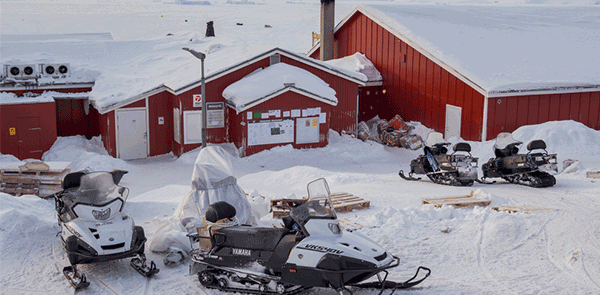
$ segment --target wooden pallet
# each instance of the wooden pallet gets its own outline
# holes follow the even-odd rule
[[[339,213],[352,212],[350,211],[365,209],[370,207],[370,201],[360,198],[348,193],[334,193],[330,195],[335,211]],[[306,202],[308,199],[275,199],[270,201],[271,210],[274,218],[281,218],[289,215],[291,209],[296,206]],[[313,198],[316,200],[323,199],[321,198]]]
[[[2,192],[18,196],[25,194],[31,194],[43,197],[53,194],[61,189],[61,181],[64,176],[70,172],[70,169],[66,168],[71,162],[44,162],[39,161],[35,162],[10,162],[0,163],[0,192]]]
[[[558,211],[558,209],[547,208],[535,206],[493,206],[492,209],[498,211],[503,211],[509,213],[523,213],[530,214],[536,212],[547,212]]]
[[[487,206],[492,202],[489,200],[483,200],[477,199],[473,197],[473,190],[469,195],[461,196],[456,196],[433,198],[422,198],[422,204],[432,204],[436,207],[441,207],[445,205],[457,207],[472,207],[479,206],[483,207]]]
[[[588,171],[590,172],[586,172],[587,178],[591,178],[600,179],[600,171]]]

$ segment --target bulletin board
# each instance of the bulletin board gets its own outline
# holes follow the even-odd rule
[[[248,121],[248,146],[283,143],[292,143],[294,140],[294,119],[281,119],[279,120],[270,120]]]
[[[319,117],[308,117],[306,118],[297,118],[296,133],[297,137],[296,138],[296,144],[312,143],[319,143]]]

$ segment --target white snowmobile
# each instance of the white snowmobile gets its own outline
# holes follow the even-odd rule
[[[61,238],[71,266],[64,267],[63,273],[71,285],[76,289],[84,288],[89,285],[84,274],[77,271],[77,264],[86,264],[132,257],[131,265],[144,276],[151,277],[159,271],[153,261],[148,265],[144,254],[146,238],[142,226],[136,226],[131,216],[121,212],[130,190],[116,184],[122,175],[115,177],[115,173],[103,172],[76,172],[66,175],[62,180],[61,185],[63,190],[54,194],[55,206],[58,217],[58,222],[61,227]]]
[[[427,268],[420,266],[412,278],[402,283],[387,282],[388,270],[399,265],[399,258],[388,253],[373,241],[361,234],[341,229],[329,195],[329,190],[325,179],[318,179],[308,184],[308,201],[292,209],[290,216],[283,218],[285,228],[253,227],[241,225],[222,227],[223,221],[235,220],[235,208],[224,201],[211,204],[205,214],[211,246],[207,252],[197,249],[192,251],[190,266],[190,274],[197,274],[200,282],[205,287],[228,291],[265,294],[293,294],[314,287],[324,287],[333,288],[341,294],[347,292],[352,293],[348,286],[367,288],[390,289],[400,289],[412,287],[420,283],[429,276],[431,271]],[[189,239],[194,243],[203,237],[193,233]],[[368,283],[360,283],[376,275],[379,281]],[[421,269],[427,272],[423,277],[415,281]],[[217,223],[222,228],[215,229]]]

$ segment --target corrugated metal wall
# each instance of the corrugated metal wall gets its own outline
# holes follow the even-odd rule
[[[593,129],[600,130],[600,92],[582,92],[578,93],[553,94],[539,95],[531,95],[489,98],[488,107],[487,139],[493,139],[501,132],[511,132],[520,127],[526,125],[537,124],[549,121],[562,120],[572,120],[580,122]]]
[[[390,119],[398,113],[405,121],[418,121],[440,132],[444,132],[445,126],[445,112],[446,104],[462,107],[461,137],[468,140],[480,140],[483,121],[484,105],[483,95],[451,74],[363,14],[359,12],[353,16],[335,33],[336,51],[333,57],[338,58],[359,52],[364,54],[382,74],[386,99],[378,99],[384,104],[372,108],[380,110],[380,118]],[[318,50],[310,56],[318,57]]]

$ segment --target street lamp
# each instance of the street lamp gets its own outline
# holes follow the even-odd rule
[[[206,145],[207,135],[206,126],[207,122],[206,113],[206,105],[205,88],[204,65],[204,60],[206,55],[200,52],[195,51],[186,47],[181,49],[191,53],[195,57],[201,60],[201,86],[202,108],[202,128],[201,132],[202,142],[202,150]]]

